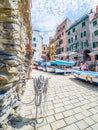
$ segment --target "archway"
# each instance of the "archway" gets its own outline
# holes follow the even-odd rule
[[[83,61],[85,62],[86,61],[90,61],[91,59],[89,54],[91,51],[87,49],[88,50],[84,50],[83,55]]]

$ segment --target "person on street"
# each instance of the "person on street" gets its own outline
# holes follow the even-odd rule
[[[88,66],[86,62],[84,65],[84,70],[87,71],[88,71]]]
[[[98,72],[98,61],[97,59],[96,68],[96,72]]]

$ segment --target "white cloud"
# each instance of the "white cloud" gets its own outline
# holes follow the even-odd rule
[[[44,35],[45,43],[48,42],[48,37],[50,34],[54,34],[55,30],[57,26],[58,25],[67,17],[68,17],[73,20],[75,20],[79,17],[85,13],[89,12],[91,8],[95,10],[96,5],[98,4],[98,0],[32,0],[32,6],[33,4],[32,13],[32,17],[33,27],[37,29],[42,31]]]

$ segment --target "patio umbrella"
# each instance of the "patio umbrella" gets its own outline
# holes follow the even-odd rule
[[[70,55],[78,56],[79,57],[84,56],[80,53],[76,52],[72,52]]]
[[[71,51],[69,51],[59,54],[60,57],[65,57],[71,55]]]
[[[98,51],[94,51],[88,54],[88,55],[92,56],[93,55],[98,55]]]

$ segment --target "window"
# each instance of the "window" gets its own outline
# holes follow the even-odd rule
[[[62,37],[64,34],[64,32],[62,32]]]
[[[71,39],[71,42],[73,42],[73,36]]]
[[[88,44],[88,40],[86,40],[86,47],[90,46]]]
[[[98,30],[96,30],[95,32],[94,30],[94,35],[97,36],[98,34]]]
[[[96,47],[98,47],[98,42],[96,42]]]
[[[81,31],[81,39],[83,37],[83,33]]]
[[[74,27],[73,32],[75,32],[75,28]]]
[[[75,40],[77,40],[77,35],[75,35]]]
[[[68,39],[68,43],[70,43],[70,39]]]
[[[59,36],[60,39],[61,35],[61,33]]]
[[[68,35],[70,35],[70,31],[69,30]]]
[[[74,46],[75,49],[77,49],[78,45],[77,47],[77,42]]]
[[[98,55],[95,55],[95,60],[98,60]]]
[[[98,42],[93,42],[93,48],[94,48],[98,47]]]
[[[83,22],[82,25],[83,28],[85,26],[85,22]]]
[[[62,46],[62,51],[63,53],[64,49]]]
[[[84,42],[84,47],[86,47],[86,42]]]
[[[60,46],[63,42],[63,40],[60,40],[59,43]]]
[[[93,26],[96,26],[97,25],[97,21],[96,19],[93,23]]]
[[[59,35],[57,38],[58,41],[59,37]]]
[[[93,44],[93,48],[96,48],[96,45],[94,41]]]
[[[65,28],[65,25],[62,27]]]
[[[33,45],[33,47],[36,47],[37,46],[35,42]]]
[[[72,44],[71,49],[73,49],[73,45]]]
[[[33,37],[33,41],[36,41],[36,39],[37,38]]]
[[[82,41],[81,44],[82,50],[84,46],[83,42]]]
[[[86,31],[84,31],[84,36],[86,36]]]

